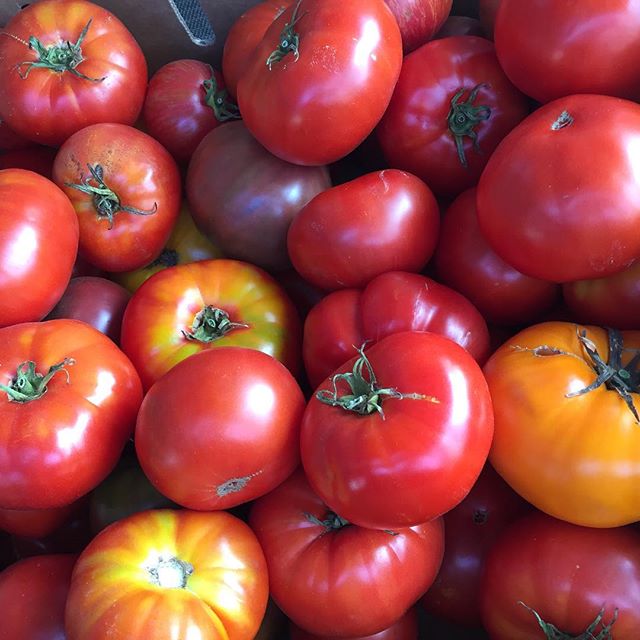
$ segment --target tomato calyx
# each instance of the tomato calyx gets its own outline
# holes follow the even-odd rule
[[[270,53],[266,61],[267,67],[271,70],[274,63],[279,62],[290,53],[293,53],[295,62],[299,59],[299,48],[300,36],[295,30],[295,26],[307,12],[297,16],[301,0],[297,0],[296,4],[293,10],[291,20],[285,24],[281,32],[278,47]]]
[[[580,634],[576,636],[572,636],[559,630],[557,627],[550,623],[545,622],[537,612],[520,600],[519,603],[534,615],[547,640],[613,640],[612,632],[612,628],[616,621],[618,616],[618,608],[615,609],[611,622],[608,624],[603,623],[604,613],[604,606],[600,611],[591,624]],[[596,634],[597,627],[601,627],[599,632]]]
[[[234,119],[241,118],[238,106],[231,98],[226,88],[220,89],[212,71],[211,78],[203,82],[203,88],[205,92],[205,104],[212,109],[216,118],[219,122],[223,122]]]
[[[363,416],[378,412],[383,419],[385,418],[382,404],[384,398],[424,400],[434,403],[440,403],[436,398],[422,394],[412,393],[402,393],[394,388],[379,388],[371,363],[365,354],[364,345],[356,349],[361,356],[355,361],[351,372],[335,374],[331,378],[332,390],[321,389],[315,394],[318,400],[333,407],[339,407],[345,410],[354,412]],[[337,387],[338,381],[344,381],[348,386],[351,392],[340,395]],[[363,375],[366,369],[367,376]]]
[[[472,139],[474,149],[481,154],[478,137],[475,127],[481,122],[489,119],[491,115],[491,108],[487,105],[474,105],[478,92],[487,85],[482,83],[475,86],[470,92],[466,101],[460,102],[461,98],[468,89],[464,87],[460,88],[451,100],[447,121],[449,129],[454,138],[459,159],[462,165],[466,168],[468,164],[464,149],[464,136]]]
[[[22,79],[26,79],[33,68],[45,68],[58,73],[68,72],[82,79],[92,82],[101,82],[107,77],[92,78],[78,71],[77,66],[85,60],[82,54],[81,45],[86,36],[92,22],[91,18],[83,29],[75,43],[68,41],[46,47],[34,36],[30,36],[29,43],[24,43],[38,54],[38,60],[22,62],[18,67],[18,73]],[[20,70],[23,66],[27,67],[24,73]]]
[[[156,202],[151,210],[142,210],[130,206],[122,205],[119,197],[113,190],[108,187],[104,180],[104,171],[102,166],[98,164],[94,165],[88,164],[90,175],[82,179],[82,184],[77,184],[66,182],[65,186],[78,190],[88,195],[92,196],[93,204],[99,220],[104,219],[108,220],[108,228],[112,229],[114,225],[114,216],[121,211],[135,215],[146,216],[155,214],[157,211],[157,204]],[[92,180],[97,184],[94,185],[90,184]]]
[[[182,330],[182,334],[186,339],[206,343],[219,339],[231,331],[238,328],[248,328],[248,324],[235,322],[231,321],[228,313],[222,309],[208,305],[195,315],[190,331]]]
[[[69,373],[66,368],[76,363],[72,358],[65,358],[63,361],[50,367],[46,374],[36,372],[36,363],[33,361],[27,361],[20,364],[17,368],[16,374],[12,380],[10,385],[4,385],[0,384],[0,389],[6,393],[10,402],[26,403],[41,398],[48,390],[47,386],[51,379],[60,371],[64,372],[69,383]]]
[[[182,589],[186,588],[189,577],[193,574],[194,570],[193,566],[189,563],[173,556],[166,558],[160,556],[154,561],[150,563],[145,567],[148,574],[150,583],[157,587],[169,589]]]
[[[309,512],[305,512],[304,515],[307,520],[313,524],[323,527],[328,531],[335,531],[350,525],[351,523],[334,512],[329,510],[325,515],[323,521]]]
[[[156,259],[147,265],[144,269],[151,269],[157,266],[166,267],[170,267],[178,265],[179,257],[177,250],[165,248]]]

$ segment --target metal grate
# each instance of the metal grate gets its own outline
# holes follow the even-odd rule
[[[211,24],[199,1],[200,0],[168,0],[180,22],[193,42],[200,46],[209,46],[213,44],[215,40],[215,34]]]

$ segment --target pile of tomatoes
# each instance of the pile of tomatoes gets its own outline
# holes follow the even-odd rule
[[[198,60],[175,60],[149,75],[145,56],[125,24],[105,8],[83,0],[40,0],[21,9],[0,32],[0,567],[0,601],[6,638],[197,640],[489,638],[493,640],[637,640],[640,636],[640,14],[637,3],[479,0],[476,17],[451,15],[452,0],[262,0],[241,16],[228,32],[220,70]]]

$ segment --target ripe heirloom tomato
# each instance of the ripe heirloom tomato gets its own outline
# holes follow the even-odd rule
[[[67,197],[53,182],[32,172],[21,169],[7,169],[0,171],[0,327],[42,319],[55,305],[61,297],[70,279],[78,248],[78,221],[72,206]]]
[[[45,509],[66,505],[80,498],[103,480],[114,467],[132,430],[142,398],[140,380],[131,363],[109,338],[85,323],[77,320],[51,320],[46,322],[17,324],[0,330],[0,508],[17,509]]]
[[[249,519],[249,523],[261,544],[268,564],[271,597],[295,624],[317,635],[334,637],[366,636],[380,631],[396,623],[431,584],[440,566],[444,549],[444,532],[441,518],[407,528],[385,531],[366,529],[353,524],[331,510],[311,489],[302,471],[298,470],[275,490],[254,502]]]
[[[373,130],[387,107],[402,65],[402,42],[397,21],[383,0],[295,0],[269,27],[260,42],[251,54],[237,87],[238,104],[246,126],[259,142],[275,155],[292,163],[307,165],[325,165],[340,159],[356,148]]]
[[[109,640],[137,638],[148,640],[169,640],[174,638],[212,640],[253,640],[265,612],[268,594],[268,578],[264,555],[254,535],[246,524],[226,512],[202,513],[181,510],[150,510],[120,520],[98,534],[81,554],[74,570],[66,606],[65,621],[67,640]]]
[[[54,180],[65,192],[75,207],[80,225],[79,253],[97,267],[107,271],[127,271],[144,266],[157,257],[168,239],[178,215],[181,199],[181,181],[176,163],[163,146],[150,136],[134,128],[119,124],[103,123],[85,128],[73,135],[63,144],[56,157],[53,172]]]
[[[487,458],[493,433],[493,417],[489,392],[480,367],[467,351],[449,339],[435,333],[406,331],[387,336],[344,364],[320,386],[307,405],[301,427],[301,450],[302,462],[311,486],[331,509],[354,524],[379,529],[392,529],[424,522],[450,510],[466,496],[477,479]]]
[[[429,42],[406,57],[389,106],[377,128],[377,133],[384,155],[391,166],[411,172],[425,181],[438,196],[451,197],[476,184],[490,156],[498,144],[527,114],[529,109],[526,99],[509,81],[500,67],[492,43],[478,36],[454,36]]]
[[[137,119],[143,104],[147,83],[147,66],[143,52],[125,25],[106,9],[85,0],[43,0],[25,7],[3,28],[4,36],[0,41],[0,116],[15,131],[26,138],[47,145],[58,146],[79,129],[98,122],[133,124]]]
[[[238,346],[252,348],[265,352],[279,360],[295,374],[300,366],[300,321],[294,306],[282,289],[266,272],[250,264],[232,260],[218,259],[180,265],[162,270],[147,280],[134,294],[125,311],[121,336],[121,345],[136,367],[146,389],[176,364],[194,353],[222,346]]]
[[[484,370],[491,394],[495,416],[495,432],[490,458],[492,465],[514,490],[539,509],[555,517],[577,524],[594,527],[615,527],[640,520],[640,467],[635,463],[640,457],[640,432],[637,358],[634,354],[640,347],[640,331],[622,332],[566,322],[547,322],[528,327],[505,342],[486,363]]]

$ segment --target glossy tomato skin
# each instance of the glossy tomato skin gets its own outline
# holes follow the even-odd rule
[[[569,637],[580,637],[603,609],[602,624],[597,626],[596,634],[617,616],[610,630],[611,636],[617,640],[631,640],[636,639],[640,623],[640,536],[630,528],[616,528],[603,530],[581,527],[557,520],[540,513],[534,513],[512,524],[498,539],[488,555],[482,588],[482,620],[492,640],[528,640],[543,633],[533,613],[518,601],[537,611],[544,621],[554,626]]]
[[[577,4],[540,0],[525,4],[517,0],[501,0],[496,17],[494,38],[500,62],[512,82],[528,95],[542,103],[576,93],[602,94],[634,99],[639,97],[640,71],[632,61],[640,55],[640,45],[636,35],[640,25],[640,7],[633,2],[621,2],[617,0],[589,0]],[[520,37],[526,24],[527,38]]]
[[[293,4],[270,25],[261,41],[252,53],[237,88],[238,103],[247,128],[273,154],[290,162],[307,165],[325,165],[342,158],[359,145],[372,131],[387,107],[402,64],[402,44],[398,24],[384,0],[351,0],[348,4],[338,0],[304,0]],[[292,52],[268,66],[267,60],[280,43],[283,27],[295,19],[294,29],[299,38],[298,60]]]
[[[187,511],[151,510],[120,520],[98,534],[81,555],[74,570],[66,607],[65,622],[68,640],[123,640],[133,638],[147,638],[151,640],[169,640],[177,637],[186,638],[250,640],[255,636],[265,611],[268,593],[268,580],[264,555],[254,535],[246,524],[226,512],[202,513]],[[166,583],[167,573],[163,573],[161,559],[166,565],[178,559],[190,574],[185,577],[185,586],[181,581]],[[175,562],[173,577],[181,573],[180,564]]]
[[[33,360],[38,373],[46,374],[49,368],[70,359],[74,360],[50,378],[45,394],[27,402],[12,402],[5,390],[0,396],[0,461],[0,507],[11,509],[45,509],[66,505],[78,499],[96,486],[114,467],[132,430],[142,397],[140,380],[130,361],[108,338],[92,327],[78,320],[52,320],[44,322],[14,325],[0,330],[0,377],[3,385],[11,386],[20,364]]]
[[[477,193],[477,213],[481,232],[495,252],[509,264],[527,275],[548,281],[563,282],[605,276],[623,269],[640,255],[640,237],[635,231],[640,220],[640,185],[637,180],[640,162],[636,154],[630,152],[640,134],[640,105],[616,98],[592,95],[573,95],[550,103],[538,109],[508,135],[490,159],[479,183]],[[607,148],[606,159],[593,151]],[[567,247],[581,247],[568,252]]]
[[[41,556],[20,560],[0,573],[0,601],[4,605],[2,634],[6,638],[21,638],[33,640],[66,640],[64,625],[65,604],[71,580],[71,575],[77,556],[66,554]]]
[[[402,332],[388,336],[364,351],[377,378],[377,388],[392,388],[403,394],[423,394],[425,399],[385,397],[381,403],[384,416],[377,412],[364,415],[324,403],[315,394],[307,405],[301,427],[301,452],[303,465],[312,487],[331,509],[353,523],[377,529],[391,529],[423,522],[447,512],[465,497],[477,479],[487,458],[493,432],[493,417],[489,393],[480,368],[467,351],[447,338],[430,332]],[[355,361],[354,357],[334,373],[351,372]],[[339,395],[349,392],[345,382],[337,380]],[[328,377],[319,388],[332,391],[332,380]]]
[[[32,172],[21,169],[7,169],[0,172],[0,327],[23,322],[40,320],[51,310],[61,297],[69,281],[78,248],[78,222],[70,202],[61,190],[49,180]]]
[[[414,175],[393,168],[366,174],[320,193],[301,210],[290,225],[287,240],[289,255],[295,269],[309,282],[327,291],[345,288],[362,287],[378,274],[394,270],[419,271],[431,257],[436,245],[439,227],[439,209],[433,193],[425,183]]]
[[[0,169],[17,168],[25,169],[40,174],[48,179],[52,179],[52,173],[53,163],[55,159],[56,152],[53,148],[35,145],[31,145],[30,147],[18,149],[4,153],[0,155]]]
[[[595,381],[597,375],[578,335],[586,329],[586,337],[594,343],[601,358],[606,362],[609,356],[608,333],[602,328],[566,322],[547,322],[528,327],[507,341],[491,356],[484,369],[493,402],[495,417],[495,432],[490,458],[494,467],[517,492],[539,509],[555,517],[584,526],[613,527],[634,522],[640,518],[640,497],[637,492],[638,470],[634,462],[640,454],[640,433],[636,419],[619,394],[603,385],[587,393],[570,398],[566,394],[580,391]],[[637,349],[640,343],[640,332],[622,333],[624,349]],[[623,365],[630,360],[632,354],[625,350],[622,357]],[[635,406],[640,406],[637,393],[631,393]]]
[[[198,228],[228,256],[249,262],[275,273],[290,267],[287,245],[287,233],[292,220],[311,199],[332,186],[327,167],[302,167],[280,159],[265,149],[251,134],[242,122],[230,122],[208,134],[196,150],[189,165],[186,181],[187,198]]]
[[[492,43],[478,36],[454,36],[427,43],[406,57],[388,109],[377,128],[377,134],[385,156],[391,166],[408,171],[422,178],[438,196],[452,197],[476,184],[490,156],[499,143],[528,113],[528,106],[525,98],[509,81],[500,67]],[[470,101],[475,108],[488,107],[489,118],[480,120],[471,130],[477,135],[477,148],[469,134],[461,137],[466,166],[462,163],[448,119],[454,97],[462,90],[459,103]],[[471,94],[475,87],[479,87],[475,100],[471,100]]]
[[[26,138],[42,144],[58,146],[79,129],[98,122],[115,122],[132,125],[136,120],[142,107],[147,83],[147,67],[143,52],[127,28],[108,10],[84,0],[46,0],[22,9],[5,27],[4,31],[12,36],[3,38],[0,44],[0,116],[15,131]],[[38,61],[40,56],[35,48],[24,46],[33,35],[46,47],[77,42],[90,20],[90,25],[80,46],[82,59],[73,72],[65,70],[61,72],[29,65]]]
[[[276,281],[265,272],[247,263],[224,259],[202,261],[168,268],[151,277],[134,294],[125,311],[122,328],[121,345],[136,367],[146,389],[178,362],[200,351],[223,346],[238,346],[258,349],[275,357],[296,374],[300,365],[300,321],[294,306]],[[191,334],[196,315],[208,306],[215,307],[227,313],[231,322],[248,326],[236,326],[223,336],[209,342],[186,338],[184,331]]]
[[[79,253],[97,267],[111,272],[127,271],[144,266],[159,255],[169,236],[178,216],[181,199],[181,179],[176,163],[164,147],[150,136],[132,127],[120,124],[100,123],[83,129],[72,136],[63,144],[56,157],[53,171],[54,181],[64,190],[76,209],[80,226]],[[113,192],[118,203],[98,204],[94,196],[69,185],[101,187],[99,181],[90,172],[89,166],[102,169],[104,185]],[[126,207],[134,208],[138,213],[128,211]],[[107,214],[114,211],[111,221]]]
[[[435,254],[435,263],[439,280],[466,296],[480,311],[487,321],[501,325],[530,324],[546,312],[560,299],[560,288],[557,284],[524,275],[508,264],[497,255],[485,240],[479,228],[476,205],[476,188],[462,192],[447,209],[442,219],[441,229]]]
[[[264,550],[268,565],[271,594],[277,604],[295,624],[313,633],[326,636],[355,637],[376,633],[397,622],[433,581],[442,560],[444,532],[441,518],[409,528],[392,531],[377,531],[350,524],[334,529],[322,523],[333,515],[330,510],[311,489],[303,473],[300,469],[275,490],[253,503],[249,521]]]
[[[384,0],[392,11],[398,22],[402,36],[403,50],[405,55],[427,42],[438,32],[449,15],[452,7],[452,0]]]

